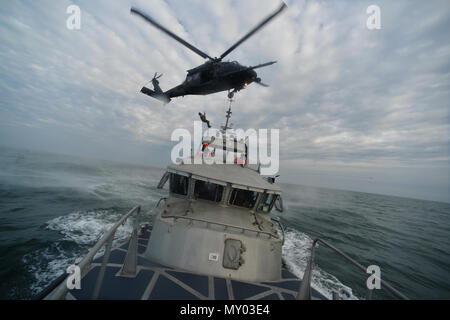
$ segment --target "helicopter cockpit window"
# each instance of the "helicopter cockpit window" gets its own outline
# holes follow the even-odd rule
[[[170,192],[176,194],[187,196],[188,192],[189,182],[189,178],[187,177],[176,174],[171,174],[170,181]]]
[[[216,202],[220,202],[222,198],[223,190],[223,186],[218,185],[214,183],[203,181],[198,180],[195,182],[194,197],[197,199],[202,199]]]
[[[253,208],[256,202],[258,196],[258,192],[249,190],[235,189],[233,189],[230,199],[229,204],[248,208]]]
[[[266,194],[263,194],[258,206],[258,211],[267,212],[265,213],[270,212],[277,197],[277,196],[278,195],[265,193]]]
[[[188,74],[186,77],[186,82],[190,82],[195,80],[199,78],[199,74],[197,73],[193,73],[195,74]]]

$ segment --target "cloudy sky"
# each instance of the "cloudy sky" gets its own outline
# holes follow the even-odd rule
[[[288,10],[227,57],[247,66],[278,59],[278,64],[258,70],[258,74],[270,88],[251,85],[237,95],[232,117],[236,128],[280,128],[281,181],[302,184],[445,201],[449,202],[449,165],[450,1],[435,1],[318,1],[286,0]],[[170,157],[170,135],[175,128],[191,129],[199,111],[205,111],[215,126],[222,122],[226,104],[226,93],[179,98],[166,105],[139,93],[140,88],[150,80],[155,72],[164,73],[159,83],[166,90],[184,81],[186,70],[205,62],[202,58],[191,52],[129,12],[131,6],[139,7],[174,32],[212,56],[218,56],[264,17],[279,6],[279,2],[272,0],[233,1],[167,0],[24,1],[14,0],[3,3],[0,15],[0,145],[34,149],[165,167]],[[77,4],[81,10],[81,30],[66,29],[67,6]],[[381,8],[381,30],[368,30],[366,8],[374,3]]]

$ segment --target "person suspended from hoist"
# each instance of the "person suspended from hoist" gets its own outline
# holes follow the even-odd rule
[[[206,119],[206,113],[203,113],[203,115],[200,111],[199,114],[201,121],[207,124],[208,128],[211,128],[210,121]]]

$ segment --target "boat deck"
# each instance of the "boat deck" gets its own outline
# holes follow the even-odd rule
[[[98,298],[106,300],[230,300],[291,300],[295,299],[299,289],[301,281],[285,268],[282,269],[282,277],[280,281],[256,283],[240,281],[212,276],[202,275],[175,269],[152,262],[142,256],[147,246],[151,230],[147,230],[138,237],[138,254],[137,275],[132,277],[120,275],[120,270],[124,261],[128,247],[128,241],[119,247],[112,250],[106,268],[102,286],[100,290]],[[69,291],[69,299],[90,300],[92,296],[103,259],[102,255],[94,260],[89,271],[81,280],[81,289],[74,289]],[[312,295],[313,299],[327,299],[313,288]]]

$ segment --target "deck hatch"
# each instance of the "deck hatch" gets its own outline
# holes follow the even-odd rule
[[[241,254],[244,250],[242,243],[240,240],[232,239],[225,239],[225,244],[223,258],[223,267],[225,268],[237,270],[244,262],[243,257],[242,259]]]

